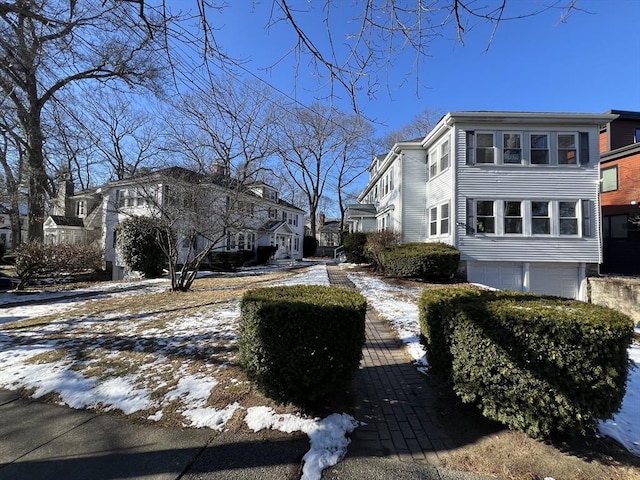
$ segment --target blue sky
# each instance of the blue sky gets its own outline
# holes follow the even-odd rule
[[[417,63],[409,55],[399,55],[395,69],[382,73],[389,83],[372,100],[362,95],[358,104],[367,116],[382,122],[378,132],[399,128],[427,108],[443,112],[461,110],[559,111],[598,113],[613,109],[640,111],[640,0],[578,0],[579,10],[563,23],[559,22],[560,12],[554,9],[534,17],[502,23],[490,45],[491,27],[480,23],[466,33],[464,46],[455,41],[455,32],[450,30],[430,45],[430,55]],[[221,27],[216,36],[230,54],[247,59],[243,67],[280,90],[304,103],[327,94],[304,66],[294,76],[293,56],[287,57],[271,69],[265,70],[286,54],[293,45],[294,38],[288,26],[281,24],[265,30],[272,1],[264,0],[256,6],[249,0],[234,0],[214,21]],[[352,2],[332,2],[341,9],[333,18],[335,31],[341,35],[353,27],[349,23]],[[319,12],[301,17],[309,34],[320,40],[324,29]],[[528,9],[551,3],[552,0],[510,0],[511,7]],[[347,110],[350,104],[337,98],[336,103]],[[419,72],[420,84],[416,83],[415,72]],[[495,0],[484,0],[478,3],[495,3]]]

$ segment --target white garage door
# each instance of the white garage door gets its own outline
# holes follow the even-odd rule
[[[565,297],[574,299],[578,298],[580,284],[579,269],[574,266],[565,266],[553,264],[532,264],[530,266],[530,291],[540,294],[545,294]]]
[[[497,262],[469,262],[467,266],[467,278],[469,282],[476,283],[503,290],[511,290],[522,291],[523,281],[523,268],[521,263]]]

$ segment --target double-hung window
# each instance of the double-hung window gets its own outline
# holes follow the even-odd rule
[[[438,151],[439,150],[435,149],[429,154],[429,178],[431,178],[435,177],[438,173]]]
[[[437,233],[438,227],[438,208],[433,206],[430,210],[430,236],[437,236],[438,232]]]
[[[522,141],[520,133],[503,133],[503,164],[520,164],[522,161]]]
[[[504,234],[522,234],[523,232],[522,202],[518,201],[504,201]]]
[[[577,143],[575,134],[558,134],[558,164],[563,165],[577,164]]]
[[[478,233],[493,234],[495,233],[495,216],[494,201],[478,200],[476,206],[476,230]]]
[[[548,201],[531,201],[531,217],[532,235],[549,235],[551,232],[551,221],[549,203]]]
[[[476,142],[475,157],[476,163],[483,164],[495,163],[494,138],[494,133],[484,133],[476,132],[475,136]]]
[[[578,226],[577,205],[577,201],[559,201],[559,229],[560,235],[578,235]]]
[[[440,234],[445,235],[449,233],[449,202],[440,206]]]
[[[449,144],[449,140],[446,140],[441,144],[440,149],[440,172],[441,172],[448,168],[450,164],[449,149],[450,151]]]
[[[531,164],[549,164],[549,138],[548,134],[531,134],[530,141],[530,158]]]
[[[434,237],[440,235],[448,235],[450,230],[450,205],[448,202],[437,206],[431,207],[429,210],[429,236]]]

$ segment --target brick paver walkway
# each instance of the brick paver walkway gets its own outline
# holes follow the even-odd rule
[[[435,393],[429,388],[425,376],[418,372],[405,353],[402,343],[395,337],[388,324],[379,319],[370,307],[366,315],[366,343],[363,350],[363,360],[354,380],[355,400],[356,404],[355,417],[367,424],[356,429],[352,435],[349,455],[391,456],[401,460],[440,465],[438,454],[451,448],[452,444],[441,426],[437,424],[437,413],[435,403]],[[337,266],[328,266],[327,270],[331,285],[352,288],[356,287]]]

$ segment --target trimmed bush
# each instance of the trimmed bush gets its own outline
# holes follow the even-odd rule
[[[6,252],[6,246],[3,240],[0,239],[0,263],[2,263],[4,259],[4,256]]]
[[[367,259],[364,252],[364,247],[367,241],[367,235],[363,232],[354,232],[346,235],[343,244],[345,256],[347,262],[360,264],[361,263],[366,263]]]
[[[257,289],[247,292],[242,298],[239,343],[239,358],[250,379],[254,380],[262,392],[278,402],[308,406],[348,387],[359,364],[365,339],[365,323],[366,299],[357,292],[335,287],[300,285]]]
[[[315,237],[311,236],[304,236],[303,241],[303,257],[311,257],[315,256],[318,246],[318,241]]]
[[[512,292],[483,292],[464,289],[425,292],[420,303],[421,329],[426,340],[429,363],[434,372],[448,377],[456,394],[463,402],[476,404],[487,418],[496,420],[536,438],[546,438],[556,433],[582,432],[595,426],[595,421],[609,418],[619,410],[624,394],[629,365],[627,351],[633,335],[633,323],[626,315],[608,308],[572,300]]]
[[[253,259],[255,255],[253,251],[247,250],[242,250],[234,252],[212,252],[209,257],[211,266],[213,268],[224,270],[231,270],[245,265]]]
[[[277,251],[277,246],[257,246],[257,264],[262,265],[267,264],[269,260]]]
[[[394,249],[382,251],[379,255],[385,274],[398,277],[415,278],[426,280],[450,280],[458,270],[460,259],[460,252],[453,246],[442,243],[408,243]]]

